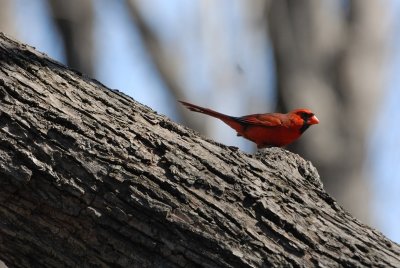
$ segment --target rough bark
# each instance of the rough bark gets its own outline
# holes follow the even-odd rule
[[[271,148],[254,155],[245,154],[236,149],[212,142],[154,112],[121,93],[108,89],[100,83],[67,68],[29,47],[0,34],[0,257],[9,267],[66,266],[90,266],[141,267],[152,266],[175,267],[298,267],[305,266],[338,267],[359,267],[363,266],[400,267],[400,247],[373,229],[364,225],[347,213],[324,191],[317,172],[311,163],[283,149]]]

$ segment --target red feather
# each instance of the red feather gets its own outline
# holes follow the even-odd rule
[[[237,131],[237,135],[243,137],[256,143],[258,148],[262,148],[270,146],[276,146],[281,147],[290,144],[299,138],[309,126],[320,123],[315,115],[309,109],[297,109],[285,114],[277,113],[255,114],[239,117],[235,117],[223,114],[207,108],[201,107],[187,102],[179,101],[192,111],[206,114],[221,120]]]

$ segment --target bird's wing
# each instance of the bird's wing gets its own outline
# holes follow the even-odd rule
[[[282,122],[280,118],[274,114],[252,114],[254,115],[249,115],[237,118],[237,120],[241,123],[249,125],[253,125],[269,127],[281,126]]]

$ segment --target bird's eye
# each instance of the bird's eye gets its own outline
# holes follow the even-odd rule
[[[299,115],[302,119],[307,120],[313,116],[315,115],[312,113],[304,112],[300,112]]]

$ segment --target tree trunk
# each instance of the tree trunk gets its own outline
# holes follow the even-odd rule
[[[137,267],[155,266],[172,267],[283,267],[317,266],[328,267],[378,266],[400,267],[400,247],[369,227],[362,224],[347,213],[325,192],[315,168],[297,155],[278,148],[267,149],[255,155],[244,154],[235,148],[227,147],[208,140],[141,105],[122,93],[110,90],[98,82],[66,68],[31,48],[0,35],[0,252],[0,257],[9,267],[66,266],[94,266]]]

